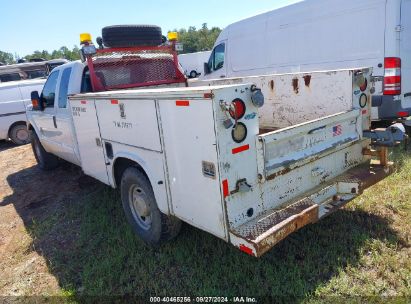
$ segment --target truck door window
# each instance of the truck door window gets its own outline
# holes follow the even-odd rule
[[[92,89],[90,75],[88,68],[87,67],[84,71],[82,79],[81,88],[81,93],[85,93],[92,92]]]
[[[41,98],[43,102],[46,102],[46,107],[53,107],[54,105],[55,95],[57,83],[58,76],[60,71],[56,71],[51,73],[46,82],[43,89],[42,93]]]
[[[69,82],[72,69],[71,67],[64,69],[64,70],[61,77],[59,91],[58,104],[59,108],[66,108],[67,102],[67,98]]]
[[[211,55],[208,63],[210,70],[210,71],[214,71],[218,70],[222,68],[224,64],[225,50],[225,44],[223,43],[221,43],[214,48],[212,55]]]

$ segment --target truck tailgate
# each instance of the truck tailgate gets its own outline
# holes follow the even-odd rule
[[[232,194],[232,199],[245,197],[255,191],[259,192],[259,204],[254,204],[253,209],[258,211],[258,216],[248,220],[241,220],[241,214],[235,214],[235,204],[239,205],[239,201],[228,203],[229,220],[231,218],[230,237],[231,242],[247,253],[256,256],[260,256],[288,235],[306,225],[317,221],[338,209],[363,192],[363,190],[384,178],[392,171],[390,166],[383,166],[377,163],[370,167],[369,158],[364,156],[364,150],[369,146],[369,140],[362,137],[362,109],[353,110],[339,113],[283,129],[256,136],[257,169],[259,178],[259,184],[254,186],[252,191],[245,194]]]
[[[260,151],[259,156],[263,156],[263,160],[259,162],[259,173],[263,175],[266,179],[272,179],[285,170],[290,170],[301,166],[327,154],[332,153],[336,150],[344,148],[361,139],[362,135],[360,115],[360,110],[356,109],[347,112],[339,113],[320,119],[272,132],[264,134],[258,136],[259,147]]]

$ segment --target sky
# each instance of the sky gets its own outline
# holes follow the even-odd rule
[[[234,22],[256,14],[264,12],[297,2],[300,0],[205,0],[201,1],[191,0],[177,0],[173,1],[159,0],[144,1],[138,0],[95,0],[91,1],[83,0],[42,0],[38,1],[28,0],[12,1],[6,0],[1,4],[0,33],[0,50],[23,57],[37,50],[43,50],[52,51],[66,45],[70,49],[75,45],[79,45],[79,34],[85,32],[91,33],[94,41],[96,37],[101,36],[101,27],[118,24],[154,24],[162,27],[163,35],[171,30],[194,26],[199,29],[203,23],[207,23],[209,28],[216,26],[222,28]]]

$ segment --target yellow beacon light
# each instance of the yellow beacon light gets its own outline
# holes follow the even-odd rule
[[[90,34],[88,33],[81,33],[80,36],[80,44],[91,43],[92,39]]]
[[[173,41],[178,40],[178,33],[176,32],[169,32],[168,35],[168,39],[169,41]]]

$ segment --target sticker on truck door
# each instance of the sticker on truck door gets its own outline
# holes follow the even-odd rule
[[[215,179],[216,175],[216,171],[215,164],[211,162],[203,161],[202,162],[202,167],[203,175],[210,178]]]

